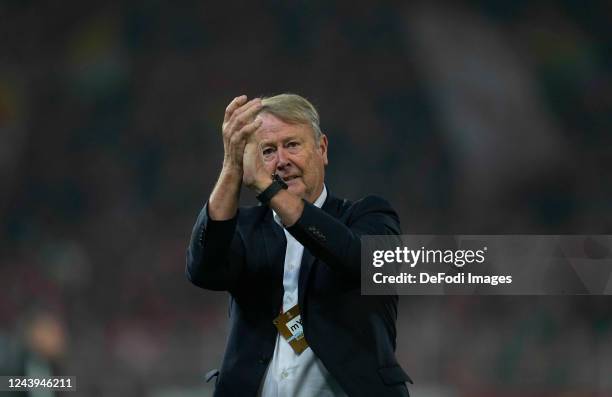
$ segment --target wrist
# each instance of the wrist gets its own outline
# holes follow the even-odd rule
[[[256,194],[259,194],[269,187],[272,184],[273,180],[270,176],[256,180],[253,186]]]
[[[233,177],[237,178],[241,180],[242,179],[243,171],[241,166],[224,162],[222,169],[221,174],[229,177]]]
[[[264,185],[263,189],[258,193],[256,197],[258,201],[265,205],[269,205],[271,199],[277,195],[280,191],[288,188],[287,184],[280,178],[277,176],[274,178],[270,178],[271,182],[268,184]]]

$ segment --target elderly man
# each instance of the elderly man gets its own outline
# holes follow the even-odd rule
[[[361,296],[360,291],[360,235],[401,234],[398,216],[385,200],[371,195],[355,203],[332,196],[324,184],[325,167],[328,163],[328,139],[320,130],[318,113],[309,101],[297,95],[283,94],[272,97],[247,101],[247,96],[236,97],[227,107],[223,123],[224,162],[219,178],[194,227],[187,253],[186,275],[193,284],[205,289],[229,291],[230,297],[230,332],[221,370],[210,375],[218,375],[215,396],[409,396],[405,383],[411,380],[398,364],[394,355],[396,334],[397,296]],[[254,192],[262,205],[248,208],[237,208],[242,184]]]

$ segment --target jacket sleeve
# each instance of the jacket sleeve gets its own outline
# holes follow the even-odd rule
[[[193,228],[189,245],[187,249],[185,274],[189,281],[199,287],[212,290],[232,290],[236,284],[244,266],[244,246],[237,229],[238,212],[234,218],[223,221],[216,221],[209,218],[208,211],[208,204],[206,204],[200,213]]]
[[[376,196],[369,196],[356,203],[346,225],[312,204],[305,201],[303,213],[296,223],[287,229],[296,239],[316,257],[326,263],[335,270],[342,272],[356,279],[360,278],[361,264],[361,235],[401,235],[399,217],[386,200]]]

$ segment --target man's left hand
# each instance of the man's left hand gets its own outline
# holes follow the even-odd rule
[[[256,131],[250,138],[246,145],[244,152],[243,165],[244,172],[243,175],[243,182],[249,189],[253,190],[258,194],[267,188],[272,182],[272,173],[266,167],[264,161],[260,143]]]

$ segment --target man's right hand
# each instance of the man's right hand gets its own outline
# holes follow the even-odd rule
[[[222,126],[222,130],[224,149],[224,156],[223,167],[218,180],[208,201],[208,212],[211,219],[216,220],[225,220],[233,218],[237,211],[243,176],[243,160],[246,144],[252,134],[261,124],[261,119],[255,118],[262,106],[260,97],[247,102],[246,94],[237,97],[227,106]]]
[[[242,95],[233,99],[231,103],[227,106],[222,126],[222,131],[224,147],[224,160],[223,167],[225,171],[237,172],[242,179],[244,149],[250,136],[261,124],[261,120],[255,118],[262,106],[260,97],[247,101],[246,95]]]

